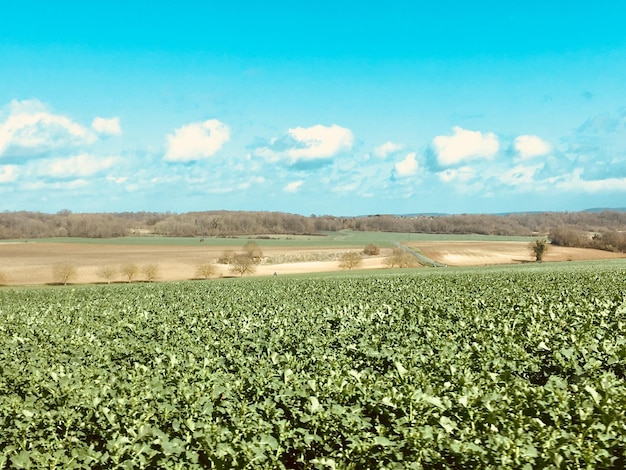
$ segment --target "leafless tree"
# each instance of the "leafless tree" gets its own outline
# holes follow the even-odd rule
[[[159,274],[159,268],[158,264],[155,264],[151,263],[153,264],[148,264],[143,266],[142,271],[145,277],[148,282],[152,282],[158,278]]]
[[[70,281],[76,278],[77,274],[77,270],[76,266],[70,263],[58,263],[53,266],[53,278],[55,282],[65,285]]]
[[[211,263],[203,263],[198,266],[196,272],[196,276],[204,279],[208,279],[216,274],[217,270],[216,266]]]
[[[256,264],[253,258],[249,254],[245,253],[240,253],[234,255],[232,260],[230,264],[230,268],[231,272],[239,274],[241,278],[244,274],[251,274],[255,272],[256,268]]]
[[[120,273],[126,278],[128,283],[131,283],[133,280],[137,275],[139,271],[139,270],[138,266],[133,263],[123,265],[120,269]]]
[[[252,258],[256,264],[260,263],[263,256],[263,252],[257,243],[253,241],[248,241],[243,248],[244,253],[248,254]]]
[[[340,259],[339,268],[351,270],[361,265],[362,261],[361,257],[358,253],[354,252],[349,252],[342,255]]]
[[[231,264],[232,261],[236,253],[232,250],[225,250],[222,254],[217,260],[218,265],[219,264]]]
[[[416,267],[419,264],[415,258],[411,254],[406,252],[400,248],[394,248],[391,255],[386,258],[385,262],[388,267],[393,268],[395,267],[402,268]]]
[[[108,284],[110,284],[114,277],[117,275],[118,271],[115,267],[111,266],[103,266],[98,269],[98,270],[96,274],[101,278],[105,280]]]

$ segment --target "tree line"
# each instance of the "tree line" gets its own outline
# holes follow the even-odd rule
[[[626,250],[623,234],[626,230],[626,212],[622,211],[517,213],[501,215],[473,214],[449,215],[416,215],[412,216],[378,215],[355,217],[342,217],[327,215],[313,215],[307,216],[278,212],[216,211],[177,213],[136,212],[114,213],[75,213],[65,210],[54,214],[22,211],[0,213],[0,239],[18,239],[62,237],[109,238],[132,236],[223,237],[254,235],[294,234],[313,235],[342,230],[443,234],[472,234],[518,236],[549,236],[553,243],[569,246],[584,246],[611,247],[619,251]]]

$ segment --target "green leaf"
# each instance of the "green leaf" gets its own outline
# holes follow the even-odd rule
[[[375,445],[386,446],[390,446],[394,445],[394,442],[383,436],[376,436],[374,439],[374,443]]]

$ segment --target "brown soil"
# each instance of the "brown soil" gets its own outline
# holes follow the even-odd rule
[[[533,262],[536,259],[532,256],[527,242],[487,242],[465,241],[432,241],[411,243],[410,246],[429,258],[444,264],[452,266],[489,265]],[[543,260],[547,262],[564,261],[593,260],[625,258],[626,254],[591,249],[550,246]]]
[[[158,280],[166,281],[192,279],[196,277],[197,265],[208,262],[215,263],[217,259],[228,247],[203,246],[197,247],[184,246],[120,245],[64,243],[0,243],[0,274],[4,275],[6,284],[17,285],[49,284],[54,282],[53,271],[54,266],[60,263],[69,263],[76,267],[77,275],[72,282],[81,283],[106,282],[98,274],[98,270],[104,266],[111,266],[117,268],[130,263],[136,264],[140,269],[147,264],[156,264],[159,268]],[[339,269],[339,261],[310,261],[275,264],[262,264],[256,267],[255,275],[263,275],[334,271]],[[305,255],[310,258],[332,258],[355,249],[337,248],[264,248],[264,255],[268,257],[291,255]],[[360,269],[376,269],[384,267],[384,258],[380,256],[364,259]],[[217,276],[232,276],[227,265],[217,265]],[[113,282],[120,282],[124,280],[122,275],[117,274]],[[140,271],[136,279],[141,281],[143,277]]]
[[[53,266],[60,263],[70,263],[76,267],[77,273],[74,283],[90,283],[105,282],[98,274],[98,270],[104,266],[118,267],[133,262],[140,268],[148,264],[156,264],[159,268],[158,280],[166,281],[192,279],[196,277],[197,266],[202,263],[215,261],[228,248],[211,246],[156,246],[56,243],[0,243],[0,278],[4,275],[6,285],[33,285],[54,283]],[[486,265],[530,262],[534,261],[525,242],[467,242],[433,241],[412,243],[411,246],[430,258],[450,266]],[[305,258],[306,262],[289,262],[277,264],[262,264],[256,268],[255,276],[281,275],[297,273],[337,271],[341,269],[337,260],[327,260],[349,251],[356,251],[345,247],[313,248],[264,248],[264,255],[270,258],[292,259]],[[622,258],[626,255],[587,249],[555,247],[551,246],[545,256],[544,261],[588,260]],[[379,256],[365,258],[359,269],[381,269],[385,267],[385,258],[391,249],[384,249]],[[217,276],[233,276],[226,265],[217,265],[218,271]],[[123,282],[123,276],[117,275],[113,282]],[[143,276],[140,272],[136,279],[141,281]],[[320,260],[310,262],[311,258]]]

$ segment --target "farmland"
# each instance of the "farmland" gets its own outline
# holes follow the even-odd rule
[[[342,231],[330,232],[323,236],[270,236],[250,238],[205,238],[131,237],[108,239],[90,239],[68,238],[26,240],[13,240],[0,242],[0,284],[19,285],[48,284],[54,282],[53,269],[57,263],[69,263],[76,267],[77,277],[71,281],[79,284],[104,282],[98,272],[105,266],[117,268],[127,263],[134,263],[139,266],[153,264],[159,267],[158,281],[188,280],[195,277],[199,263],[214,263],[225,250],[240,250],[249,239],[259,245],[266,259],[256,270],[257,276],[268,276],[276,272],[280,275],[299,273],[328,272],[339,270],[338,258],[348,251],[362,251],[366,244],[373,243],[381,247],[380,256],[365,257],[361,269],[380,269],[385,267],[385,256],[390,254],[393,244],[399,242],[407,245],[436,261],[451,266],[511,264],[533,261],[527,245],[533,238],[466,235],[442,235]],[[546,261],[590,260],[624,258],[624,254],[592,249],[551,246],[545,258]],[[216,277],[230,275],[228,265],[216,266]],[[119,274],[114,280],[121,281]]]
[[[212,281],[0,289],[0,468],[410,468],[624,468],[626,447],[626,263],[620,260],[600,263],[550,263],[476,269],[417,270],[410,273],[306,278],[221,279]]]

